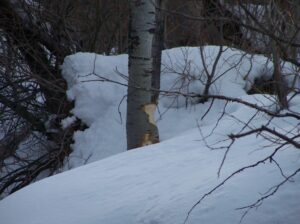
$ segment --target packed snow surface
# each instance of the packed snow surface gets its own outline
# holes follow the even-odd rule
[[[269,117],[241,104],[218,101],[199,104],[197,100],[171,94],[161,95],[157,119],[162,142],[126,152],[125,126],[126,92],[127,72],[127,55],[113,56],[104,56],[87,53],[79,53],[66,58],[62,68],[69,87],[68,95],[70,99],[75,100],[74,115],[63,121],[62,126],[66,127],[77,118],[81,119],[90,127],[86,130],[75,133],[74,151],[68,164],[64,169],[75,168],[69,171],[47,178],[20,190],[0,202],[0,222],[4,224],[145,224],[180,224],[185,222],[191,224],[232,224],[241,222],[248,224],[298,224],[300,219],[300,174],[296,175],[288,180],[272,195],[264,200],[252,209],[237,209],[251,204],[274,191],[275,187],[300,168],[300,150],[287,144],[278,151],[273,160],[268,159],[257,166],[239,172],[202,200],[192,211],[190,210],[199,199],[236,171],[266,158],[277,148],[278,144],[272,144],[260,135],[252,135],[236,140],[230,149],[223,165],[221,166],[226,150],[231,141],[226,141],[228,135],[266,125],[282,133],[299,134],[299,121],[293,118],[275,118],[270,121]],[[215,79],[210,93],[235,97],[275,111],[274,96],[266,95],[247,95],[246,92],[260,72],[268,75],[272,65],[265,57],[246,55],[242,52],[225,48],[216,66]],[[203,93],[205,76],[199,48],[177,48],[163,52],[162,89],[173,92],[180,91],[187,93]],[[207,70],[211,72],[220,47],[207,47],[204,51]],[[300,97],[294,97],[290,103],[290,110],[300,113]],[[287,75],[292,72],[291,66],[286,65],[283,70]],[[242,128],[251,119],[250,127]],[[90,164],[81,167],[85,162]]]

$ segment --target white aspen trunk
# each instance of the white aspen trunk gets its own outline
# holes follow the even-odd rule
[[[159,142],[158,130],[155,123],[154,114],[156,110],[156,103],[151,101],[151,87],[153,72],[154,59],[152,47],[153,46],[156,28],[156,9],[153,1],[147,0],[130,0],[130,17],[129,40],[129,74],[127,102],[127,120],[126,124],[127,138],[127,150]]]

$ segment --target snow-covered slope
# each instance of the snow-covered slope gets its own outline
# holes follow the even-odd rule
[[[108,158],[44,179],[25,188],[0,201],[0,224],[179,224],[184,223],[190,210],[198,200],[238,169],[255,163],[271,154],[278,145],[272,144],[261,136],[253,135],[236,140],[228,154],[219,176],[218,173],[226,148],[212,150],[206,146],[218,147],[230,144],[226,140],[228,134],[239,131],[248,120],[256,114],[251,123],[252,129],[268,123],[269,117],[245,106],[234,103],[230,103],[225,106],[225,102],[217,101],[211,106],[211,102],[204,104],[192,104],[182,97],[161,96],[160,110],[158,122],[162,142],[157,144],[121,153],[125,148],[124,113],[126,106],[124,101],[118,106],[127,88],[108,82],[89,82],[95,79],[110,79],[120,83],[126,83],[127,55],[106,57],[98,55],[81,53],[67,58],[63,67],[65,76],[69,85],[69,97],[75,100],[74,116],[80,117],[89,125],[88,129],[75,135],[74,153],[70,160],[70,166],[74,167],[82,165],[84,158],[91,156],[91,161],[106,157]],[[247,210],[237,210],[237,208],[250,205],[274,190],[276,186],[300,167],[300,151],[291,146],[285,146],[280,149],[274,158],[237,174],[211,194],[192,210],[186,223],[193,224],[203,223],[208,224],[233,224],[239,222]],[[258,56],[253,58],[258,60],[250,66],[248,60],[233,69],[231,63],[236,63],[242,52],[227,49],[219,63],[217,74],[221,75],[228,69],[228,74],[221,77],[213,84],[212,93],[229,95],[274,110],[274,97],[265,95],[246,95],[247,82],[243,78],[249,66],[254,69],[247,75],[250,81],[265,67],[266,58]],[[249,211],[242,221],[247,224],[298,224],[300,219],[300,175],[298,174],[281,186],[274,195],[264,200],[260,206]],[[199,48],[179,48],[163,52],[163,66],[162,88],[202,93],[203,89]],[[269,123],[270,127],[284,133],[289,130],[299,133],[296,118],[275,118]],[[300,112],[300,97],[296,97],[290,102],[291,110]],[[219,48],[209,47],[205,52],[212,61]],[[188,71],[196,77],[191,80],[185,79],[183,74]],[[74,119],[70,118],[63,123],[66,125]],[[208,108],[210,112],[201,120]],[[125,75],[116,74],[116,69]],[[208,62],[208,66],[211,70],[212,63]],[[185,62],[189,62],[189,67],[185,66]],[[203,136],[208,136],[204,141]]]
[[[175,224],[183,223],[189,210],[197,200],[227,176],[233,170],[269,153],[269,150],[252,151],[264,142],[254,137],[242,141],[234,147],[223,169],[221,177],[217,179],[217,169],[220,164],[223,151],[212,151],[204,147],[199,142],[200,138],[198,129],[193,129],[178,137],[154,145],[124,153],[42,180],[23,189],[0,202],[0,211],[1,223],[10,224],[24,223],[29,224],[128,224],[140,223],[147,224]],[[194,209],[187,223],[231,224],[238,223],[243,212],[234,209],[250,204],[256,200],[271,187],[284,179],[274,163],[268,163],[244,172],[234,178],[226,184],[222,188],[206,198],[201,204]],[[272,224],[277,223],[298,224],[300,219],[300,178],[298,174],[293,182],[288,182],[273,196],[265,201],[258,209],[254,209],[244,218],[243,223],[248,224]],[[278,160],[286,176],[299,167],[299,152],[294,149],[281,151]]]

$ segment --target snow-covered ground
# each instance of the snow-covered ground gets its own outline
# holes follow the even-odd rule
[[[126,134],[125,130],[126,114],[126,102],[128,67],[128,55],[108,56],[98,55],[91,53],[79,53],[66,58],[62,67],[64,76],[68,83],[69,89],[68,94],[69,98],[75,101],[74,115],[83,120],[90,127],[83,132],[79,131],[75,135],[74,151],[66,169],[72,168],[110,156],[114,154],[126,151]],[[223,52],[216,66],[214,80],[209,93],[234,97],[244,96],[256,77],[262,75],[271,76],[272,62],[262,56],[252,56],[238,50],[222,47]],[[176,48],[164,51],[162,57],[162,72],[161,89],[172,91],[203,93],[206,78],[201,60],[199,47]],[[161,140],[165,140],[197,126],[197,120],[205,113],[209,105],[189,105],[195,100],[172,94],[161,96],[157,116],[157,124],[159,128]],[[220,47],[208,46],[203,53],[207,70],[212,71]],[[216,102],[207,119],[200,123],[214,123],[218,113],[223,110],[224,103]],[[293,80],[293,76],[287,76],[294,73],[291,65],[286,64],[283,71],[289,79]],[[69,118],[63,123],[66,125],[75,119]],[[275,101],[273,96],[268,96],[269,99]]]
[[[126,152],[125,126],[126,88],[127,68],[127,55],[113,56],[104,56],[87,53],[80,53],[66,58],[62,69],[69,86],[68,96],[75,101],[74,116],[65,120],[62,125],[66,126],[78,116],[90,127],[84,131],[77,132],[74,137],[74,150],[64,169],[76,168],[35,183],[11,195],[0,202],[0,222],[4,224],[125,224],[167,224],[184,223],[190,210],[198,200],[238,169],[255,163],[271,154],[278,145],[272,144],[261,136],[253,135],[235,141],[229,152],[218,177],[218,173],[226,148],[211,149],[206,146],[217,148],[231,143],[226,140],[228,134],[239,132],[246,122],[256,114],[250,125],[254,128],[269,123],[270,127],[282,132],[299,133],[298,121],[293,118],[275,118],[269,122],[269,116],[239,104],[216,101],[211,107],[211,101],[204,104],[197,104],[195,99],[191,100],[183,97],[161,96],[157,118],[161,139],[161,143]],[[300,167],[300,150],[290,146],[285,146],[280,149],[274,158],[237,174],[227,182],[207,197],[191,211],[186,223],[193,224],[233,224],[239,222],[247,210],[237,210],[237,208],[250,205],[273,190],[275,186],[283,181]],[[257,76],[263,73],[269,76],[272,63],[262,56],[253,57],[236,50],[226,49],[216,67],[215,81],[211,89],[211,93],[234,97],[263,106],[271,110],[275,109],[274,96],[260,95],[247,95],[246,91]],[[162,90],[203,93],[205,79],[199,48],[177,48],[163,52]],[[241,223],[254,224],[298,224],[300,219],[300,175],[296,175],[279,188],[275,194],[268,198],[257,208],[251,209],[243,219]],[[206,47],[204,52],[208,70],[211,72],[219,47]],[[294,97],[290,103],[290,110],[300,113],[300,97]],[[288,76],[292,71],[292,66],[286,65],[283,70]],[[209,107],[211,111],[201,120]],[[90,164],[78,167],[86,163]]]

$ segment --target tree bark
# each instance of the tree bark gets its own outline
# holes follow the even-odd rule
[[[275,86],[276,94],[277,92],[278,103],[281,109],[286,109],[288,108],[288,104],[287,95],[288,94],[287,90],[287,86],[284,79],[283,78],[281,70],[281,62],[280,64],[281,59],[280,55],[280,51],[275,42],[276,41],[272,41],[272,51],[274,68],[273,73],[273,77]]]
[[[160,90],[160,83],[161,63],[161,59],[162,51],[164,47],[164,36],[165,16],[162,10],[166,7],[164,5],[166,1],[164,0],[157,0],[156,3],[157,3],[156,7],[158,7],[156,10],[156,25],[154,39],[152,48],[153,56],[153,67],[152,84],[152,88],[156,90]],[[157,104],[159,96],[159,91],[153,91],[152,94],[152,103],[153,103]]]
[[[156,29],[156,7],[151,0],[130,0],[130,16],[129,39],[129,74],[127,102],[127,121],[126,125],[127,133],[127,150],[159,142],[158,130],[155,122],[154,115],[156,108],[156,104],[152,100],[152,94],[151,90],[152,86],[152,80],[154,69],[154,54],[153,47]]]

